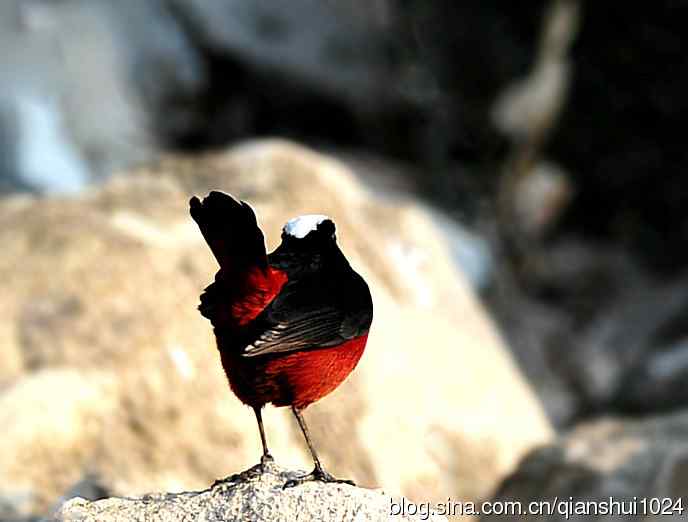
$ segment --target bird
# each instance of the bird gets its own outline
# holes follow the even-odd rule
[[[318,214],[302,215],[289,220],[282,228],[280,245],[268,256],[263,233],[257,223],[255,212],[249,204],[223,192],[212,191],[201,201],[195,196],[190,199],[190,213],[219,265],[214,281],[201,293],[198,311],[212,324],[222,365],[231,389],[239,400],[253,409],[257,423],[263,451],[259,466],[262,470],[274,460],[269,451],[262,416],[263,406],[290,407],[304,437],[314,464],[312,472],[287,481],[283,487],[291,487],[309,481],[354,483],[349,480],[336,478],[325,470],[316,451],[303,415],[306,408],[335,390],[356,367],[365,349],[373,316],[373,303],[368,284],[351,266],[337,244],[335,224],[331,218]]]

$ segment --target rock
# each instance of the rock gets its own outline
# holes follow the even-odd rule
[[[300,0],[287,3],[171,0],[40,2],[5,1],[0,8],[0,79],[4,87],[0,97],[0,187],[4,192],[22,190],[43,193],[76,193],[93,181],[148,158],[163,145],[182,148],[218,146],[238,137],[278,131],[316,136],[331,134],[341,141],[349,133],[374,136],[380,133],[363,128],[361,117],[378,119],[412,105],[397,89],[390,89],[398,75],[382,19],[385,6],[367,8]],[[340,126],[325,126],[319,116],[324,111],[341,113]]]
[[[0,496],[0,521],[5,522],[45,522],[46,518],[33,515],[27,515],[26,512],[30,510],[31,495],[26,491],[23,495],[15,493],[13,496],[5,496],[4,494]],[[65,499],[69,499],[78,497],[82,500],[99,500],[109,497],[109,492],[100,483],[98,477],[91,475],[86,475],[78,482],[64,492],[48,511],[49,513],[53,513],[63,504]]]
[[[102,416],[111,415],[117,405],[113,389],[112,376],[86,370],[47,368],[40,371],[30,373],[5,388],[0,396],[0,422],[4,428],[5,435],[0,442],[3,496],[13,496],[28,495],[34,504],[53,500],[74,482],[79,467],[88,465],[89,451],[98,444],[102,428]],[[40,461],[44,476],[23,471],[25,467],[34,467]],[[59,464],[60,457],[71,464],[70,469],[66,469]],[[44,492],[54,498],[41,498]],[[18,409],[23,409],[23,414],[17,414]]]
[[[258,466],[215,483],[211,488],[203,491],[172,494],[150,494],[140,498],[110,498],[94,502],[79,498],[72,499],[59,508],[52,519],[56,521],[106,522],[123,520],[143,522],[149,520],[170,521],[185,520],[190,517],[195,520],[208,520],[270,522],[298,520],[339,521],[343,520],[370,521],[389,521],[392,503],[401,501],[381,492],[340,484],[309,483],[292,488],[282,489],[285,483],[302,472],[290,471],[270,463],[262,474]],[[395,520],[412,521],[425,520],[441,521],[447,518],[435,516],[425,517],[419,515],[395,517]]]
[[[388,54],[389,49],[383,31],[382,14],[377,14],[375,7],[335,5],[309,0],[297,0],[287,3],[277,3],[264,0],[257,0],[248,4],[235,0],[219,3],[213,1],[170,0],[174,13],[190,30],[197,40],[195,44],[218,55],[233,56],[255,72],[266,73],[289,78],[316,92],[329,93],[338,98],[368,104],[374,99],[383,104],[388,102],[377,98],[386,82],[390,80],[393,69]]]
[[[573,188],[567,174],[555,165],[542,162],[532,167],[527,174],[516,181],[513,193],[513,216],[520,231],[525,237],[531,239],[544,237],[554,226],[573,196]]]
[[[560,428],[570,427],[580,419],[602,414],[655,414],[686,407],[688,399],[683,383],[688,370],[685,348],[688,281],[685,276],[664,280],[659,279],[637,264],[626,250],[589,244],[583,241],[551,241],[545,250],[534,255],[526,277],[517,284],[515,278],[504,277],[508,270],[497,271],[499,278],[486,300],[505,334],[520,366],[542,399],[550,419]]]
[[[371,286],[376,313],[367,351],[353,376],[331,396],[308,409],[305,414],[325,466],[335,475],[348,476],[364,487],[381,486],[417,501],[485,497],[528,450],[551,439],[551,430],[539,404],[512,361],[488,317],[453,264],[427,214],[417,206],[376,199],[363,190],[349,171],[336,161],[285,141],[248,143],[225,152],[196,157],[166,157],[158,165],[115,178],[104,187],[74,199],[11,198],[0,203],[0,238],[6,255],[0,257],[0,271],[6,284],[0,297],[0,331],[5,345],[0,357],[12,363],[0,366],[0,416],[10,428],[0,441],[0,483],[34,493],[33,509],[42,510],[87,472],[96,474],[114,495],[139,495],[149,491],[181,491],[205,487],[218,477],[256,463],[261,451],[253,414],[231,395],[222,371],[210,326],[195,309],[201,290],[211,281],[217,266],[188,215],[188,197],[215,189],[230,191],[254,205],[271,249],[277,244],[282,224],[291,216],[318,211],[334,217],[343,251]],[[311,467],[301,436],[288,411],[268,408],[264,415],[269,445],[278,463],[293,468]]]
[[[129,166],[149,156],[153,140],[146,127],[150,124],[149,115],[137,91],[129,80],[123,44],[128,39],[121,34],[106,2],[22,2],[10,0],[0,7],[0,80],[4,86],[0,101],[0,187],[3,191],[28,190],[35,192],[76,193],[92,180],[112,173],[113,169]],[[134,23],[128,22],[134,28],[142,17],[133,17]],[[132,9],[142,3],[128,2]]]
[[[617,392],[614,398],[613,405],[620,410],[634,413],[677,409],[685,407],[688,402],[688,393],[684,385],[688,376],[688,349],[685,338],[666,345],[649,346],[624,373],[621,377]]]
[[[688,414],[685,410],[674,415],[654,417],[642,420],[604,419],[580,426],[553,445],[536,450],[523,460],[518,470],[504,481],[493,501],[519,501],[525,509],[529,502],[559,499],[565,501],[597,502],[608,501],[610,497],[618,501],[625,501],[624,513],[628,513],[634,496],[639,500],[634,504],[638,515],[642,515],[640,499],[673,499],[660,504],[666,508],[666,514],[683,520],[687,509],[685,495],[688,484]],[[559,510],[545,520],[586,520],[609,521],[620,520],[619,516],[590,515],[566,518],[565,505],[559,504]],[[495,516],[485,516],[480,520],[543,520],[543,516]],[[639,516],[637,520],[656,520],[650,516]],[[677,509],[682,498],[683,517]]]
[[[4,494],[0,496],[0,520],[3,522],[38,522],[40,518],[32,516],[23,516],[18,513],[26,512],[26,505],[27,500],[30,500],[30,494],[5,496]]]

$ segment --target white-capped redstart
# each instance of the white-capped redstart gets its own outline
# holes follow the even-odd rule
[[[271,461],[260,411],[268,403],[281,407],[290,406],[310,449],[315,466],[313,472],[286,483],[285,488],[310,480],[329,482],[351,482],[336,479],[324,470],[312,443],[302,412],[308,406],[336,389],[355,368],[364,351],[373,314],[372,299],[366,282],[352,268],[337,244],[333,220],[321,215],[306,215],[289,220],[283,227],[280,247],[267,255],[263,235],[257,224],[255,213],[248,204],[222,192],[213,191],[201,201],[194,196],[190,201],[190,212],[220,266],[213,283],[206,288],[200,298],[199,311],[212,323],[223,367],[233,393],[245,404],[253,408],[258,424],[263,450],[261,464]]]

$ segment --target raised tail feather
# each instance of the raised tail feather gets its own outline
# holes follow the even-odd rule
[[[258,228],[255,214],[250,206],[246,203],[238,200],[227,194],[217,191],[212,191],[201,201],[195,196],[190,199],[190,214],[198,225],[203,236],[226,276],[256,267],[267,268],[267,260],[263,232]]]
[[[228,308],[222,306],[222,291],[220,287],[218,287],[218,283],[214,282],[204,289],[204,291],[200,297],[200,304],[198,305],[198,309],[202,316],[210,320],[214,326],[218,326],[222,325],[223,313]]]
[[[225,193],[212,191],[201,202],[196,196],[190,199],[190,214],[198,225],[203,236],[220,266],[214,282],[206,288],[202,295],[199,310],[216,327],[231,321],[231,290],[247,273],[258,268],[267,269],[267,259],[263,235],[257,224],[255,213],[247,203],[240,201]]]

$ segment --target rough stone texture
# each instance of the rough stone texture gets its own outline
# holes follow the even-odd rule
[[[29,498],[34,509],[43,509],[87,472],[95,473],[113,494],[139,495],[150,491],[180,491],[205,487],[214,479],[255,463],[261,451],[253,414],[231,395],[221,369],[210,326],[195,309],[200,291],[211,281],[217,266],[188,215],[188,198],[215,189],[230,191],[254,205],[271,248],[278,242],[281,225],[291,216],[318,211],[334,217],[343,251],[370,284],[375,304],[375,317],[368,347],[357,370],[334,394],[307,410],[306,416],[323,460],[333,474],[350,477],[366,488],[381,486],[417,501],[486,497],[527,450],[550,439],[551,429],[536,399],[514,365],[481,306],[454,267],[433,224],[419,207],[372,198],[340,163],[284,141],[247,143],[227,152],[196,158],[169,157],[155,167],[113,179],[103,188],[74,199],[11,198],[0,203],[0,272],[4,285],[0,298],[0,425],[5,426],[0,442],[0,482],[3,496]],[[264,416],[270,448],[278,463],[293,468],[311,468],[301,436],[288,411],[267,408]]]
[[[53,521],[109,522],[122,521],[177,521],[181,520],[274,522],[299,520],[336,521],[348,520],[363,521],[389,521],[392,502],[401,502],[381,492],[339,484],[308,483],[294,488],[283,489],[284,483],[299,473],[288,471],[273,464],[263,474],[255,468],[216,483],[210,488],[204,491],[173,494],[153,494],[138,498],[109,498],[91,503],[81,498],[75,498],[65,503],[54,515]],[[418,516],[395,516],[394,520],[405,521],[428,520],[438,522],[447,518],[436,516],[425,518]]]
[[[673,415],[658,417],[638,421],[617,419],[605,419],[579,427],[554,445],[534,451],[522,463],[517,472],[506,480],[493,500],[505,501],[518,500],[525,506],[532,501],[559,499],[579,501],[625,500],[648,498],[673,498],[672,509],[658,518],[638,516],[632,520],[663,520],[672,515],[683,520],[688,512],[686,494],[688,488],[688,413],[684,411]],[[566,520],[565,514],[561,513],[550,516],[503,516],[483,517],[483,520]],[[624,517],[593,515],[573,516],[569,520],[615,521]],[[682,498],[683,516],[673,509],[678,498]],[[636,505],[639,516],[641,507]]]

